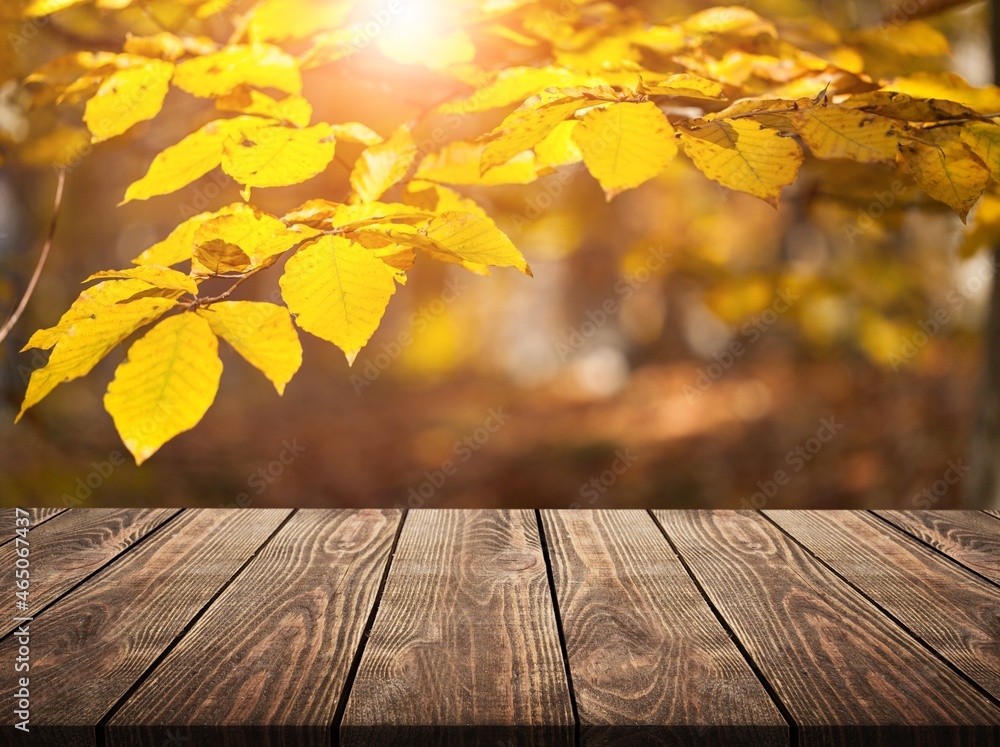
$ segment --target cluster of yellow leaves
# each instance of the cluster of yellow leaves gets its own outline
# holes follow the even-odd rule
[[[295,325],[341,348],[351,363],[377,328],[398,282],[403,283],[416,249],[476,269],[508,265],[530,274],[523,256],[483,213],[457,210],[464,198],[444,196],[428,209],[402,203],[339,204],[315,199],[279,219],[240,202],[187,220],[162,241],[137,256],[134,268],[99,273],[88,279],[102,281],[84,291],[54,327],[36,332],[24,348],[52,349],[47,364],[33,372],[20,415],[60,384],[85,375],[116,346],[144,326],[157,323],[129,348],[127,360],[119,366],[104,401],[125,444],[140,464],[171,438],[197,424],[215,398],[222,369],[217,338],[222,338],[272,382],[280,395],[299,367],[303,356]],[[209,277],[245,278],[267,267],[286,252],[290,255],[279,283],[285,305],[199,297],[199,284]],[[178,265],[189,267],[188,273],[172,267]]]
[[[556,169],[582,164],[610,199],[655,178],[681,155],[712,181],[776,204],[783,189],[795,181],[807,153],[819,160],[841,159],[907,174],[933,199],[945,203],[964,219],[992,181],[1000,180],[1000,90],[972,87],[953,75],[916,74],[883,80],[866,71],[895,56],[943,55],[948,52],[945,38],[922,22],[846,34],[819,20],[775,24],[740,6],[713,8],[685,18],[648,23],[636,11],[610,3],[504,0],[439,7],[443,21],[417,41],[407,38],[406,3],[387,3],[384,17],[366,16],[361,5],[330,0],[263,0],[238,10],[222,0],[134,0],[34,0],[25,13],[36,17],[73,7],[150,14],[166,28],[165,17],[207,18],[226,9],[236,16],[229,40],[171,31],[125,38],[120,50],[75,52],[58,57],[24,79],[34,106],[84,103],[83,122],[95,144],[123,134],[160,114],[172,90],[212,101],[219,115],[153,157],[146,174],[127,188],[123,203],[171,193],[218,168],[242,186],[243,202],[193,216],[136,258],[131,269],[99,273],[55,327],[35,333],[26,347],[52,350],[47,364],[32,375],[21,413],[62,383],[87,374],[112,348],[152,324],[130,347],[104,400],[127,447],[141,463],[173,436],[196,425],[216,395],[222,365],[217,355],[220,337],[270,380],[280,394],[302,362],[296,326],[339,347],[351,363],[376,330],[390,300],[419,254],[487,275],[490,267],[511,267],[531,275],[525,258],[479,205],[452,188],[464,185],[527,184]],[[430,153],[419,150],[409,122],[384,137],[360,122],[315,122],[313,108],[303,94],[303,71],[360,53],[371,40],[371,51],[400,64],[422,66],[466,84],[468,91],[437,106],[434,116],[462,117],[511,107],[499,126],[477,138],[439,143]],[[298,185],[325,171],[337,154],[338,141],[363,146],[349,173],[350,192],[339,202],[315,198],[281,217],[249,205],[252,189]],[[279,263],[282,305],[229,299],[240,282]],[[1000,229],[995,196],[984,204],[982,233]],[[219,277],[233,280],[228,292],[201,296],[200,285]],[[52,151],[77,137],[70,133],[48,147]]]

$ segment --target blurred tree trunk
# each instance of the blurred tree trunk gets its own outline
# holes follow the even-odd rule
[[[971,440],[970,459],[971,473],[966,483],[964,500],[966,507],[1000,509],[1000,283],[994,273],[989,302],[987,320],[983,334],[983,369],[979,404]],[[994,80],[1000,84],[1000,0],[991,0],[991,43]],[[993,259],[993,268],[1000,267],[1000,247],[995,247]]]

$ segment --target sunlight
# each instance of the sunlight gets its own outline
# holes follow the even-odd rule
[[[378,41],[379,48],[387,57],[403,64],[425,64],[442,53],[442,46],[454,45],[454,20],[448,17],[449,4],[431,0],[392,0],[384,5],[376,4],[378,0],[369,0],[372,6],[372,16],[378,20],[382,28]]]

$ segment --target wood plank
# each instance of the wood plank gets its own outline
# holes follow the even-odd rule
[[[67,511],[31,529],[28,534],[30,584],[27,615],[35,614],[87,576],[105,565],[177,513],[178,509],[109,509],[93,508]],[[15,589],[16,542],[0,547],[0,589]],[[0,636],[6,635],[17,627],[16,621],[0,618]]]
[[[405,522],[373,627],[356,676],[339,732],[342,745],[498,745],[572,745],[574,738],[574,723],[565,670],[535,513],[527,510],[428,510],[410,511]]]
[[[794,719],[800,745],[834,744],[883,745],[926,743],[993,744],[1000,736],[1000,710],[860,595],[758,513],[726,511],[655,511],[657,517],[705,590]]]
[[[580,723],[581,743],[588,746],[628,744],[662,745],[788,745],[788,725],[647,512],[636,510],[584,511],[542,511],[544,527]]]
[[[1000,519],[1000,511],[993,510],[989,510],[984,513],[986,513],[996,518]]]
[[[891,511],[879,510],[876,514],[990,580],[1000,585],[1000,523],[978,511]]]
[[[54,604],[29,624],[31,655],[30,681],[32,738],[47,744],[96,745],[96,724],[139,679],[237,570],[252,556],[291,512],[284,510],[197,509],[186,511],[164,528]],[[18,648],[16,633],[0,641],[0,661],[14,661]],[[7,704],[15,701],[13,676],[0,683],[0,695]],[[0,712],[0,726],[14,723],[11,708]]]
[[[869,514],[855,511],[765,511],[767,516],[936,651],[996,698],[1000,696],[1000,588],[953,563],[901,531],[893,529]]]
[[[14,540],[16,526],[15,517],[16,509],[12,508],[0,509],[0,546]],[[62,508],[26,508],[29,514],[30,528],[33,529],[68,509]]]
[[[300,510],[222,594],[106,726],[107,745],[161,745],[179,741],[199,744],[256,745],[329,745],[335,712],[374,600],[402,514],[398,511]]]

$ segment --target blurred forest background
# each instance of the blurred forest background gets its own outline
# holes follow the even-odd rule
[[[371,342],[350,369],[339,350],[303,334],[304,366],[281,399],[262,376],[223,345],[225,370],[217,401],[197,428],[173,440],[142,467],[134,467],[100,401],[123,350],[116,351],[87,378],[65,385],[14,425],[33,357],[17,352],[34,330],[54,324],[90,273],[123,265],[191,214],[239,200],[238,187],[213,173],[172,196],[116,207],[127,185],[142,175],[153,155],[211,117],[211,104],[189,98],[190,117],[173,116],[102,145],[68,172],[65,198],[51,256],[26,314],[0,350],[0,496],[6,505],[678,507],[954,508],[961,503],[981,370],[981,337],[993,268],[985,250],[963,260],[964,229],[953,213],[926,200],[900,211],[912,188],[857,165],[809,166],[775,210],[760,200],[722,190],[679,159],[664,176],[609,203],[580,163],[529,185],[469,188],[526,255],[535,278],[504,269],[488,279],[430,262],[418,263]],[[338,107],[386,134],[405,109],[417,117],[455,84],[387,61],[372,48],[332,70],[313,70],[305,83],[319,115],[339,122]],[[56,174],[50,167],[32,165],[30,153],[0,168],[0,317],[17,305],[48,229]],[[980,1],[926,20],[948,37],[954,54],[910,60],[904,53],[868,62],[870,71],[954,70],[978,86],[992,80],[988,4]],[[820,17],[842,31],[878,27],[891,3],[790,0],[762,0],[746,4],[766,17]],[[54,18],[18,51],[20,73],[115,30],[67,13]],[[318,193],[344,194],[348,172],[336,163],[306,187],[266,191],[257,197],[277,214]],[[24,125],[2,101],[14,87],[0,89],[0,128],[13,138]],[[459,126],[454,138],[486,131],[503,117],[495,111]],[[277,289],[270,275],[248,282],[246,298],[268,299]],[[698,10],[711,2],[647,4],[668,16]],[[415,133],[418,144],[436,125],[429,119]]]

